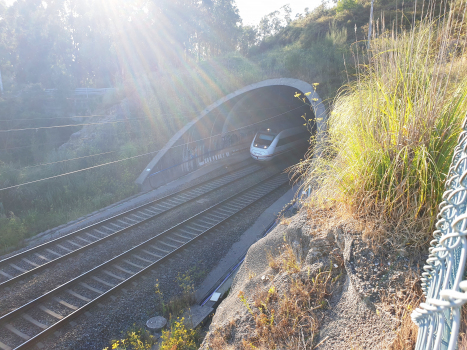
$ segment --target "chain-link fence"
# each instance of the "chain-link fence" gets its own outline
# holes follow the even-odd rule
[[[419,327],[416,350],[446,349],[453,350],[457,347],[462,305],[467,302],[467,281],[463,281],[467,249],[467,213],[466,209],[467,201],[467,116],[463,125],[463,129],[455,149],[442,202],[439,206],[438,220],[429,251],[430,253],[422,275],[422,288],[426,298],[426,302],[421,304],[412,314],[412,319]]]

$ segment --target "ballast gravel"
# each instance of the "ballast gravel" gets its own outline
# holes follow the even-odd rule
[[[5,314],[36,298],[75,277],[116,256],[159,233],[217,203],[226,198],[238,193],[247,187],[277,172],[274,167],[265,167],[265,168],[247,177],[234,182],[201,197],[197,200],[173,209],[125,233],[109,239],[103,243],[90,248],[74,256],[64,260],[46,269],[31,277],[22,280],[5,289],[0,295],[0,317]]]
[[[109,298],[103,302],[101,307],[92,308],[87,315],[79,317],[63,328],[54,336],[43,342],[44,347],[51,350],[66,349],[82,350],[97,349],[102,349],[109,346],[111,340],[123,337],[125,332],[137,327],[143,327],[148,319],[161,314],[155,292],[155,284],[158,283],[166,301],[182,292],[177,278],[187,274],[191,276],[196,288],[203,279],[217,264],[225,255],[246,229],[253,224],[263,211],[289,190],[289,186],[283,186],[270,194],[260,202],[245,210],[218,229],[196,242],[172,259],[148,273],[137,281],[137,285],[132,285],[113,294],[113,298]]]
[[[133,324],[143,326],[147,319],[158,314],[154,285],[157,280],[167,300],[181,292],[177,278],[178,274],[190,273],[195,284],[200,282],[209,271],[222,258],[237,239],[255,220],[263,211],[290,188],[284,185],[264,199],[241,213],[214,232],[196,242],[175,257],[141,278],[136,286],[132,285],[115,293],[99,307],[93,308],[83,316],[72,321],[58,332],[44,343],[46,349],[100,349],[108,346],[110,339],[121,337],[120,331],[129,330]],[[19,282],[4,290],[0,296],[0,315],[4,315],[27,302],[106,261],[135,245],[163,231],[226,198],[241,191],[252,184],[257,182],[278,171],[273,167],[266,167],[253,175],[234,182],[179,208],[170,211],[126,233],[94,247],[76,256],[63,261],[30,278]],[[209,179],[217,176],[225,170],[219,169],[209,175]],[[196,184],[205,181],[207,177],[195,180]],[[20,326],[31,327],[26,322]],[[131,209],[125,206],[122,211]],[[242,163],[238,168],[246,163]]]

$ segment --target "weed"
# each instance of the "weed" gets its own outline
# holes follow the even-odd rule
[[[269,266],[270,267],[274,270],[278,270],[280,267],[278,263],[278,260],[274,258],[274,257],[271,252],[268,252],[267,254],[267,258]]]
[[[160,288],[158,281],[156,279],[155,291],[156,297],[158,301],[162,315],[163,315],[170,320],[171,319],[179,316],[192,305],[195,303],[194,283],[191,276],[192,269],[186,273],[182,274],[178,273],[176,280],[180,287],[182,292],[168,301],[164,301],[164,296]]]
[[[255,273],[251,271],[249,271],[248,274],[248,279],[250,280],[254,278],[255,276],[256,278],[256,273]]]
[[[309,274],[311,278],[303,279],[295,275],[286,286],[279,286],[272,284],[266,289],[257,291],[251,296],[252,304],[248,301],[245,294],[242,290],[238,296],[248,311],[254,322],[255,331],[249,331],[247,336],[242,339],[242,349],[266,349],[297,348],[299,343],[302,348],[304,343],[307,347],[313,345],[317,334],[322,311],[328,307],[328,300],[341,277],[341,267],[334,268],[332,262],[328,269]],[[278,273],[288,273],[299,272],[301,267],[293,253],[292,248],[286,244],[283,252],[274,262],[278,268]],[[209,345],[212,349],[223,348],[228,348],[228,344],[231,339],[231,330],[221,329],[214,331],[214,336],[209,341]]]
[[[395,295],[382,297],[386,305],[390,305],[392,309],[391,311],[399,321],[399,327],[393,342],[388,349],[393,350],[399,350],[414,349],[417,338],[418,328],[412,321],[410,316],[414,309],[418,307],[423,297],[419,278],[414,272],[404,280],[404,286]]]
[[[200,342],[200,337],[197,331],[192,329],[187,329],[184,318],[177,318],[171,325],[169,330],[163,330],[161,339],[162,339],[159,349],[162,350],[194,350],[198,349]]]
[[[157,340],[150,333],[143,329],[135,327],[135,325],[133,325],[132,329],[127,332],[125,338],[117,340],[113,340],[110,347],[107,347],[102,350],[110,350],[108,349],[117,350],[150,350]]]
[[[274,259],[272,255],[268,255],[269,266],[276,270],[280,270],[285,271],[290,274],[300,271],[300,267],[296,256],[293,249],[290,245],[286,244],[281,255]]]
[[[339,208],[384,228],[373,232],[372,238],[380,242],[386,240],[395,245],[426,245],[434,226],[436,211],[444,190],[443,184],[450,165],[452,155],[467,107],[467,79],[462,61],[463,43],[458,40],[465,24],[455,22],[457,17],[446,13],[446,20],[438,23],[430,14],[415,27],[401,33],[391,32],[380,32],[378,37],[371,40],[371,49],[362,58],[359,49],[355,44],[355,59],[358,72],[356,79],[344,86],[335,100],[333,109],[328,122],[328,141],[325,151],[319,159],[313,159],[312,153],[292,170],[303,179],[303,188],[318,188],[312,200],[319,205],[331,206],[338,204]],[[364,60],[368,61],[363,67],[357,63]]]
[[[243,291],[240,291],[238,295],[239,298],[248,310],[250,313],[250,314],[254,315],[254,313],[251,308],[245,296]]]
[[[9,218],[0,218],[1,235],[0,236],[0,253],[5,252],[8,247],[13,246],[17,246],[25,237],[27,231],[25,226],[22,221],[11,213]]]

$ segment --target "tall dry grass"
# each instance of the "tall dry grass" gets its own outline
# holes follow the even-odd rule
[[[325,205],[334,204],[371,223],[373,238],[387,240],[396,245],[410,244],[420,246],[426,244],[430,238],[452,156],[467,108],[467,81],[465,60],[466,28],[464,17],[466,4],[452,1],[450,11],[437,18],[432,15],[434,1],[427,5],[425,18],[410,30],[398,32],[394,29],[390,31],[381,28],[377,38],[372,38],[369,50],[362,50],[362,43],[356,43],[354,48],[357,73],[355,79],[344,86],[336,98],[328,123],[327,151],[318,159],[314,159],[312,154],[293,169],[304,180],[303,187],[313,185],[318,188],[313,200]]]

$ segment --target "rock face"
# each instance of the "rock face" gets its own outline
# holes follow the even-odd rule
[[[254,316],[264,312],[265,307],[255,302],[254,295],[269,293],[273,290],[286,295],[297,281],[307,284],[314,282],[319,274],[327,269],[335,269],[333,277],[334,284],[332,292],[325,298],[324,305],[310,307],[319,319],[319,326],[308,334],[302,334],[303,342],[310,342],[306,349],[318,345],[315,349],[385,349],[392,343],[400,322],[381,303],[381,295],[401,287],[397,284],[403,277],[403,267],[408,265],[407,258],[374,253],[362,238],[362,233],[350,222],[333,223],[332,220],[315,220],[304,209],[292,218],[288,225],[284,224],[279,225],[267,236],[251,246],[243,264],[235,277],[229,295],[218,307],[201,349],[244,349],[251,345],[261,349],[293,349],[292,345],[266,346],[258,340],[264,330],[260,329],[260,318]],[[278,258],[284,254],[286,247],[293,252],[299,268],[295,271],[285,272],[274,265]],[[272,316],[268,322],[279,322]]]

